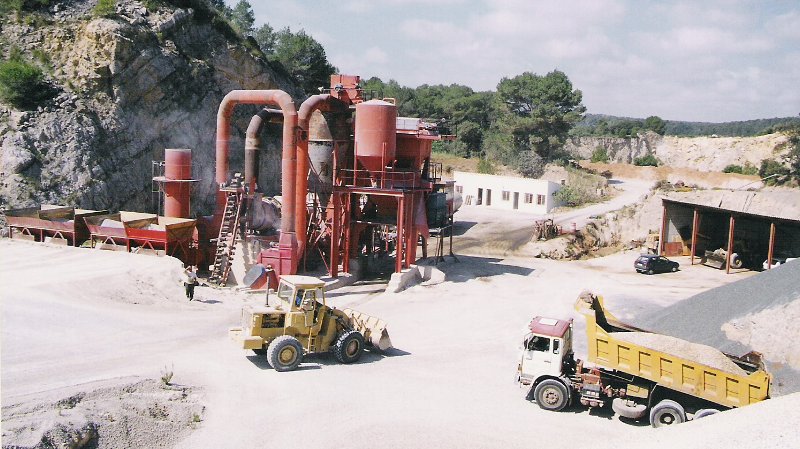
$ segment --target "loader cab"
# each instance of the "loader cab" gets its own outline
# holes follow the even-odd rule
[[[310,312],[316,309],[318,304],[325,305],[324,286],[324,282],[316,278],[308,276],[290,275],[283,275],[277,289],[277,296],[281,302],[282,306],[287,308],[287,310],[294,311]]]
[[[572,319],[567,321],[536,316],[529,324],[522,343],[521,352],[521,358],[519,366],[520,374],[520,380],[524,383],[530,383],[542,376],[552,376],[557,377],[561,375],[565,357],[572,357]]]

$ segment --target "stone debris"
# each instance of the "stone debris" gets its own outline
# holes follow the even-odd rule
[[[720,351],[709,346],[694,343],[666,335],[643,332],[617,332],[609,334],[614,338],[658,351],[670,354],[732,374],[746,376],[746,372]]]

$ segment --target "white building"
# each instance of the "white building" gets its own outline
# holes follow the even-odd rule
[[[455,171],[454,176],[456,192],[461,193],[464,206],[481,206],[511,210],[520,210],[540,214],[546,214],[554,207],[559,205],[553,194],[560,189],[561,185],[546,180],[461,172]]]

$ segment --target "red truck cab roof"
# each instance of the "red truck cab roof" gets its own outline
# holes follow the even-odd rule
[[[531,332],[536,334],[559,338],[563,338],[565,334],[572,324],[573,319],[565,320],[536,316],[531,321],[528,326]]]

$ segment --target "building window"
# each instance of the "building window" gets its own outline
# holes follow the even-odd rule
[[[455,191],[460,194],[463,193],[463,186],[459,185],[458,185],[456,186],[455,187]]]
[[[537,205],[544,205],[545,203],[545,196],[543,195],[537,195]]]
[[[531,204],[533,201],[533,194],[527,193],[526,193],[524,198],[524,202],[527,204]]]
[[[509,201],[510,199],[510,192],[508,191],[502,191],[502,200],[505,201]]]

